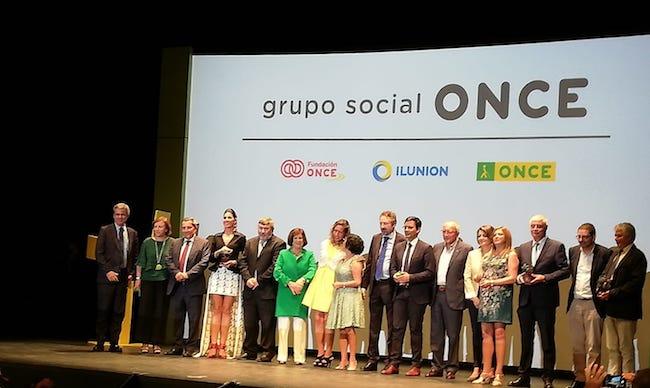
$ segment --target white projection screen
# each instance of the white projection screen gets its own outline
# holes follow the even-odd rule
[[[514,245],[529,240],[528,219],[539,212],[549,217],[549,236],[573,246],[577,226],[586,221],[596,225],[598,243],[613,246],[613,225],[627,220],[636,226],[638,248],[650,253],[650,181],[646,167],[650,166],[650,70],[650,36],[629,37],[487,47],[371,53],[288,55],[199,55],[192,58],[189,130],[185,188],[185,214],[199,218],[203,235],[222,230],[221,219],[224,208],[233,207],[239,214],[239,230],[249,236],[255,235],[258,218],[269,215],[276,221],[276,234],[285,239],[289,230],[297,225],[305,229],[313,250],[327,236],[331,224],[340,217],[350,220],[352,231],[368,241],[378,230],[379,212],[389,208],[398,214],[398,229],[406,216],[418,216],[424,222],[420,237],[431,244],[441,241],[441,223],[453,219],[461,225],[461,238],[475,245],[475,231],[481,224],[507,225],[513,233]],[[484,161],[488,163],[488,180],[480,180]]]
[[[614,224],[630,221],[636,227],[638,248],[650,254],[650,183],[646,167],[650,166],[650,70],[650,35],[625,37],[482,47],[389,52],[273,55],[196,55],[192,57],[189,126],[183,214],[199,218],[202,236],[221,231],[223,210],[230,207],[238,211],[238,229],[248,236],[255,236],[258,218],[270,215],[276,222],[276,235],[286,240],[289,229],[298,226],[306,230],[310,248],[316,252],[336,218],[348,218],[353,232],[365,239],[367,251],[371,236],[378,231],[378,216],[383,209],[397,212],[399,231],[406,216],[418,216],[423,222],[420,238],[432,244],[442,241],[441,226],[447,219],[459,222],[463,239],[476,247],[475,230],[482,224],[509,226],[515,246],[529,240],[528,219],[539,212],[549,219],[548,236],[574,246],[577,226],[588,221],[596,226],[598,244],[613,246]]]

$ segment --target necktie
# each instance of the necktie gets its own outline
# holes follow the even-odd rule
[[[125,241],[124,234],[125,231],[123,226],[119,227],[118,239],[120,246],[122,250],[123,259],[122,268],[126,267],[127,250],[125,245]]]
[[[377,281],[381,280],[381,279],[383,275],[383,263],[384,263],[387,246],[387,242],[389,238],[389,236],[383,236],[383,239],[376,265],[376,271],[375,278]]]
[[[539,248],[540,244],[541,243],[537,242],[533,244],[532,258],[531,256],[532,265],[535,266],[538,258],[539,256]]]
[[[184,272],[185,263],[187,256],[191,240],[186,239],[179,260],[179,271]]]
[[[408,272],[410,261],[411,243],[409,243],[411,242],[407,243],[407,249],[406,254],[404,258],[402,267],[402,271],[407,272]]]

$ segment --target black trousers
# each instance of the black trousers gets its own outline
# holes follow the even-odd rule
[[[108,340],[113,346],[118,344],[125,311],[126,296],[128,285],[128,272],[124,269],[118,275],[120,281],[111,283],[98,283],[97,296],[97,308],[96,335],[98,344],[102,345]]]
[[[381,328],[383,312],[385,307],[386,313],[387,326],[386,339],[386,350],[390,352],[392,338],[393,324],[393,302],[394,284],[391,279],[380,281],[373,281],[372,293],[369,298],[370,323],[369,328],[369,333],[368,356],[370,361],[378,362],[379,358],[379,349],[378,345]]]
[[[179,348],[183,347],[186,351],[190,352],[199,350],[200,325],[201,321],[203,296],[202,294],[196,295],[191,295],[186,289],[185,284],[178,284],[170,298],[170,308],[172,309],[175,338],[175,347]],[[186,314],[189,321],[189,331],[187,340],[184,340],[184,325]]]
[[[163,343],[165,331],[165,324],[169,300],[166,296],[166,291],[167,281],[143,281],[141,283],[141,295],[138,314],[138,320],[136,328],[136,336],[142,343],[159,345]]]
[[[542,377],[552,378],[552,373],[555,367],[556,355],[554,336],[556,309],[555,307],[541,307],[526,306],[518,308],[518,318],[519,316],[522,345],[522,351],[518,373],[529,377],[531,368],[533,352],[534,333],[535,323],[539,325],[540,336],[543,354],[543,368]]]
[[[262,299],[254,294],[243,300],[245,335],[245,339],[243,345],[243,351],[250,354],[256,354],[260,352],[266,352],[271,354],[275,354],[275,334],[277,322],[275,315],[275,309],[276,299]],[[260,334],[260,325],[261,327],[261,337]],[[260,340],[258,345],[258,336]]]
[[[407,321],[409,326],[411,343],[412,359],[413,366],[420,366],[422,359],[422,331],[423,319],[427,304],[417,304],[410,298],[408,290],[400,287],[395,297],[393,305],[393,330],[390,353],[390,363],[398,367],[403,353],[402,349]]]

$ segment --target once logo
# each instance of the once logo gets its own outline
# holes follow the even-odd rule
[[[281,167],[281,173],[284,177],[289,178],[297,178],[303,175],[305,168],[304,163],[300,160],[286,160],[282,162]]]
[[[540,162],[521,161],[517,162],[478,162],[477,166],[476,181],[504,181],[527,182],[546,182],[555,181],[556,175],[556,162]]]
[[[373,178],[379,182],[383,182],[390,178],[392,174],[392,167],[389,162],[384,160],[380,160],[373,165],[372,172]]]

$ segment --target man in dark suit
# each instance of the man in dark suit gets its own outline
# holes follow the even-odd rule
[[[597,294],[598,299],[604,301],[606,316],[604,324],[605,343],[609,353],[608,370],[609,375],[618,375],[622,373],[633,373],[635,369],[635,358],[634,339],[638,320],[642,318],[642,292],[646,276],[647,266],[647,261],[643,252],[636,247],[634,243],[636,234],[634,226],[626,222],[616,225],[615,230],[616,247],[604,271],[606,283]]]
[[[361,287],[364,295],[369,295],[370,326],[369,326],[368,363],[364,366],[363,371],[376,371],[379,358],[379,336],[381,329],[383,310],[386,309],[387,330],[386,335],[386,348],[390,351],[391,341],[391,336],[393,325],[392,310],[394,290],[394,283],[390,276],[390,259],[395,245],[406,240],[402,234],[395,231],[396,215],[393,211],[383,211],[379,217],[380,233],[373,236],[369,251],[367,264],[364,270]]]
[[[555,340],[554,336],[556,310],[559,305],[559,281],[569,277],[569,271],[564,244],[560,242],[547,237],[548,220],[542,215],[534,215],[529,222],[530,230],[533,240],[526,242],[515,249],[520,262],[520,267],[517,282],[520,286],[518,314],[520,325],[522,347],[518,378],[509,382],[508,386],[523,387],[530,387],[530,373],[532,361],[535,322],[539,327],[543,356],[543,368],[542,377],[545,388],[552,388],[553,374],[556,358]]]
[[[175,345],[164,354],[171,355],[182,355],[186,357],[192,357],[197,355],[199,350],[200,323],[202,310],[203,296],[206,292],[206,283],[204,273],[210,257],[210,243],[205,239],[196,235],[198,231],[198,221],[191,217],[186,217],[182,219],[181,229],[182,237],[173,242],[166,260],[167,265],[170,275],[167,288],[167,294],[171,296],[170,301],[170,307],[174,315]],[[187,313],[189,323],[189,333],[187,341],[183,339],[185,317]]]
[[[122,349],[118,345],[122,322],[124,317],[127,289],[133,273],[135,258],[138,254],[140,246],[137,231],[125,225],[130,213],[130,207],[124,203],[119,203],[113,206],[113,215],[114,223],[100,227],[96,248],[96,259],[98,264],[97,281],[98,286],[97,301],[97,315],[96,328],[97,344],[91,351],[104,351],[104,342],[108,339],[110,343],[109,351],[121,353]]]
[[[598,280],[606,266],[611,253],[609,249],[595,243],[596,232],[594,226],[589,223],[584,223],[578,227],[576,238],[580,244],[569,249],[569,264],[572,283],[569,291],[567,307],[569,326],[572,342],[575,378],[570,388],[585,388],[585,375],[584,371],[587,366],[596,363],[600,364],[601,335],[605,313],[603,302],[596,298]]]
[[[403,341],[407,322],[410,330],[412,357],[412,366],[406,374],[408,376],[419,376],[422,357],[422,323],[427,304],[431,302],[431,284],[435,271],[435,263],[431,246],[418,238],[422,224],[419,218],[411,216],[404,221],[404,229],[406,240],[396,245],[391,256],[390,271],[391,277],[395,283],[395,294],[393,302],[393,327],[390,352],[390,360],[380,373],[387,375],[398,374],[400,361],[402,354]]]
[[[464,271],[468,253],[472,250],[471,246],[465,243],[459,237],[460,227],[454,220],[443,223],[442,230],[442,236],[444,241],[433,246],[433,253],[436,265],[436,274],[434,278],[431,308],[431,318],[430,341],[433,358],[432,368],[425,377],[439,377],[443,375],[443,369],[446,369],[445,378],[454,379],[459,366],[458,360],[459,342],[463,311],[465,306],[464,283]],[[449,338],[448,363],[443,367],[443,360],[445,341],[445,335]]]
[[[243,301],[245,336],[242,359],[255,359],[257,354],[261,352],[258,362],[270,362],[275,354],[275,332],[276,326],[275,307],[278,284],[273,275],[275,264],[280,251],[286,248],[286,243],[273,234],[274,228],[274,221],[267,216],[258,220],[258,236],[248,240],[243,253],[239,258],[238,263],[245,286],[243,293]],[[260,334],[260,322],[261,324],[261,340],[258,345],[258,338]]]

